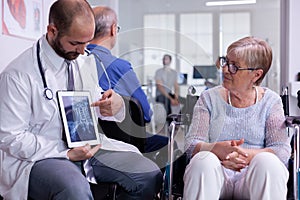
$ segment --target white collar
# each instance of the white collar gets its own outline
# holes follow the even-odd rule
[[[56,70],[60,70],[63,64],[65,59],[59,56],[50,45],[47,40],[46,37],[46,35],[44,35],[40,38],[41,48],[42,60],[44,59],[45,61],[48,65],[51,64]],[[45,66],[47,65],[42,65]]]

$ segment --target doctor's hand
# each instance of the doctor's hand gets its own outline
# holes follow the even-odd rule
[[[116,93],[111,89],[104,92],[101,99],[96,102],[93,103],[92,106],[98,106],[100,110],[101,115],[104,116],[114,116],[117,112],[118,114],[119,110],[123,107],[123,100],[121,96]]]
[[[67,153],[69,160],[74,161],[79,161],[88,159],[95,155],[95,154],[101,147],[101,145],[100,144],[92,148],[89,144],[84,145],[86,146],[76,147],[74,148],[69,150]]]

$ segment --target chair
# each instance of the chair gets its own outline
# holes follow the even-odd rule
[[[104,133],[107,137],[125,142],[131,144],[135,146],[143,153],[145,152],[146,132],[145,122],[144,120],[142,107],[138,101],[132,97],[122,96],[124,100],[126,108],[126,116],[124,121],[120,122],[108,121],[99,119],[100,132]]]
[[[122,96],[125,102],[126,112],[125,119],[121,122],[108,121],[99,119],[99,132],[104,133],[107,137],[125,142],[131,144],[135,146],[143,153],[145,152],[145,147],[146,131],[145,124],[142,107],[138,101],[132,97]],[[91,190],[93,194],[95,200],[108,200],[112,199],[112,200],[116,199],[118,187],[118,184],[114,183],[104,183],[94,184],[90,183]]]
[[[94,200],[115,200],[116,198],[118,186],[118,184],[114,183],[100,183],[96,184],[90,183],[90,187],[94,198]]]
[[[183,110],[184,115],[183,120],[184,120],[183,123],[185,125],[187,125],[187,129],[191,123],[194,109],[194,107],[199,97],[198,95],[188,94],[186,98],[186,101],[184,106],[182,110]]]
[[[290,159],[288,168],[289,170],[289,176],[288,185],[287,183],[288,189],[287,200],[294,200],[294,199],[298,200],[299,198],[299,172],[300,168],[299,163],[299,149],[300,141],[299,143],[300,123],[300,116],[288,116],[287,115],[286,120],[287,127],[294,129],[294,133],[291,142],[292,150],[292,154]]]
[[[288,190],[287,199],[290,200],[299,199],[299,180],[300,182],[299,176],[300,168],[299,162],[300,156],[299,152],[300,144],[299,136],[300,130],[300,116],[290,116],[289,113],[289,102],[288,89],[286,86],[283,90],[283,94],[281,95],[285,116],[286,114],[286,123],[287,127],[293,129],[294,131],[291,142],[292,149],[292,153],[291,158],[289,161],[289,166],[288,166],[290,174],[289,175],[288,185]],[[300,89],[297,93],[298,104],[297,104],[300,109]]]
[[[186,101],[183,109],[182,110],[182,114],[172,114],[167,117],[171,119],[171,123],[169,127],[169,135],[168,164],[166,168],[163,191],[162,192],[162,199],[182,199],[183,195],[183,189],[184,185],[183,181],[183,177],[185,170],[185,168],[189,161],[188,160],[186,153],[178,154],[174,149],[174,139],[176,132],[176,126],[184,125],[186,132],[191,124],[194,108],[199,96],[195,95],[192,93],[187,95]]]

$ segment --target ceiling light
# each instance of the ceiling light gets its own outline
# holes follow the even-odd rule
[[[219,6],[234,5],[250,4],[255,4],[256,2],[256,0],[239,0],[235,1],[214,1],[206,2],[206,6]]]

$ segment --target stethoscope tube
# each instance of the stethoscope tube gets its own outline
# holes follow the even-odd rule
[[[37,52],[36,50],[37,54],[37,60],[39,69],[42,79],[44,88],[44,92],[43,93],[46,99],[51,100],[53,99],[53,91],[49,88],[48,88],[45,76],[44,70],[43,70],[41,61],[40,56],[40,46],[39,41],[38,39],[37,46]]]
[[[49,88],[48,88],[45,76],[44,69],[43,71],[40,55],[40,44],[38,39],[37,46],[37,52],[36,50],[38,66],[41,77],[43,82],[44,90],[43,95],[44,95],[46,99],[51,100],[53,99],[53,91]],[[89,55],[93,54],[95,57],[99,62],[103,70],[108,82],[109,88],[110,89],[112,88],[110,79],[104,66],[102,61],[97,54],[94,53],[87,50],[84,51]]]
[[[110,79],[108,75],[105,67],[102,61],[99,56],[95,53],[91,51],[85,50],[85,51],[88,55],[88,56],[92,54],[95,56],[96,60],[98,60],[102,69],[103,70],[105,75],[108,82],[108,89],[112,89],[112,87]]]

